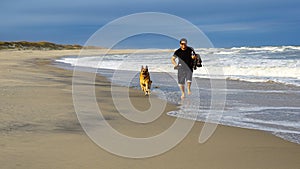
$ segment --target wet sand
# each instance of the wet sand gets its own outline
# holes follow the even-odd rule
[[[104,150],[95,144],[84,132],[77,119],[72,100],[72,78],[73,72],[58,68],[51,65],[51,60],[65,55],[78,55],[80,51],[72,50],[62,51],[0,51],[0,136],[0,160],[1,168],[6,169],[18,168],[23,169],[50,169],[54,168],[71,169],[91,168],[116,169],[152,168],[157,169],[181,169],[185,168],[230,169],[234,168],[245,169],[263,168],[268,169],[292,169],[300,168],[300,145],[288,142],[265,132],[223,126],[219,125],[212,137],[205,144],[199,144],[197,139],[204,123],[196,122],[191,131],[183,141],[168,152],[154,157],[141,159],[133,159],[116,156]],[[154,122],[147,124],[139,124],[130,122],[119,115],[112,102],[110,92],[111,83],[99,75],[95,82],[97,100],[103,111],[104,116],[113,127],[124,134],[135,137],[147,137],[155,135],[165,130],[174,122],[175,118],[167,116],[166,112],[176,109],[175,105],[168,104],[163,114]],[[139,91],[130,88],[130,97],[133,104],[140,110],[146,110],[149,106],[148,99]],[[90,54],[102,52],[94,49]]]

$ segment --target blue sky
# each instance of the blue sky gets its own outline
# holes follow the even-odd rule
[[[139,12],[160,12],[167,13],[178,16],[187,20],[194,24],[203,31],[216,47],[250,46],[273,45],[300,45],[300,0],[188,0],[184,1],[172,0],[111,0],[107,1],[97,0],[40,0],[1,0],[0,5],[1,20],[0,35],[0,41],[16,41],[20,40],[35,41],[48,41],[65,44],[84,44],[93,33],[106,24],[120,17]],[[147,36],[148,43],[144,44],[138,43],[126,43],[131,47],[138,47],[137,44],[146,46],[151,44],[151,37]],[[166,40],[161,40],[166,47],[173,47],[172,41]],[[131,40],[140,40],[144,37],[139,37]]]

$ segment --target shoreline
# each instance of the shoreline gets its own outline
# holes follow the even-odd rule
[[[261,120],[260,115],[266,113],[273,113],[269,110],[276,111],[285,111],[289,114],[285,114],[281,116],[293,116],[293,114],[288,111],[298,111],[300,108],[296,101],[300,99],[299,95],[293,95],[293,93],[299,93],[300,87],[282,84],[283,83],[257,82],[253,82],[225,79],[227,84],[226,90],[222,90],[227,92],[229,101],[227,104],[228,106],[224,108],[232,112],[234,108],[235,115],[230,117],[226,116],[227,111],[223,111],[223,117],[227,119],[241,117],[234,120],[220,121],[220,124],[228,126],[262,131],[271,133],[276,136],[288,141],[299,144],[300,136],[297,129],[289,130],[289,123],[282,124],[280,121],[268,122],[267,119],[275,120],[274,114],[273,118],[269,115]],[[168,91],[174,91],[170,93],[166,92],[163,92],[165,96],[166,93],[171,94],[168,99],[162,98],[164,100],[172,104],[179,105],[181,101],[174,97],[173,93],[178,90],[173,79],[168,79],[168,81],[162,82],[158,77],[163,78],[161,79],[168,78],[161,72],[151,72],[151,77],[154,77],[154,83],[153,93],[157,93],[158,97],[161,92],[159,88]],[[221,79],[211,79],[196,77],[194,82],[198,82],[197,85],[198,86],[202,96],[198,95],[201,101],[198,105],[210,105],[206,100],[209,99],[211,88],[210,86],[212,81],[217,82]],[[77,71],[93,72],[97,71],[100,76],[104,76],[108,79],[111,79],[114,73],[115,69],[84,67],[76,66]],[[132,88],[139,90],[138,79],[136,76],[130,80],[123,79],[113,85],[129,86]],[[249,120],[245,121],[241,116],[247,112],[256,111],[256,109],[262,109],[256,113],[255,113],[258,117],[252,119],[253,121],[262,120],[261,124]],[[66,63],[56,62],[54,63],[57,67],[69,70],[73,70],[74,67]],[[209,109],[209,107],[201,107],[203,111],[199,111],[197,117],[201,117],[196,121],[204,122],[206,121],[202,114],[205,114],[205,110]],[[124,75],[116,75],[119,76],[138,74],[138,70],[135,71],[131,70],[123,70]],[[170,85],[166,88],[165,84],[170,82],[174,83],[175,87],[173,89]],[[176,117],[176,112],[168,112],[169,116]],[[289,97],[292,101],[284,102],[286,101],[281,99],[286,97]],[[240,105],[236,105],[231,102],[244,102]],[[250,102],[253,106],[243,107]],[[264,96],[269,99],[258,99]],[[127,85],[127,81],[131,81],[131,83]],[[284,121],[287,119],[276,119]],[[176,76],[175,71],[172,76]],[[155,92],[157,87],[159,91]],[[236,100],[235,97],[241,98]],[[253,122],[254,126],[250,126]],[[244,116],[248,119],[247,115]],[[251,99],[256,97],[257,99]],[[72,56],[68,58],[73,58]],[[196,112],[197,110],[192,110]]]
[[[163,154],[151,158],[139,159],[129,159],[113,155],[100,148],[90,140],[81,128],[74,111],[72,99],[72,72],[51,65],[51,60],[67,55],[78,55],[79,51],[0,51],[0,61],[1,106],[1,138],[0,145],[2,150],[0,154],[0,162],[4,169],[9,168],[68,168],[146,168],[173,168],[207,168],[211,169],[218,168],[241,168],[245,169],[262,168],[280,169],[285,168],[299,168],[300,146],[283,140],[266,132],[230,127],[219,125],[212,137],[204,144],[199,144],[198,139],[203,123],[197,122],[184,140],[174,148]],[[127,135],[135,137],[148,137],[162,132],[172,124],[175,119],[164,114],[149,125],[135,124],[120,117],[113,106],[109,94],[110,82],[100,76],[96,78],[97,89],[97,100],[105,110],[104,114],[109,119],[109,123],[116,129]],[[130,89],[133,103],[141,109],[148,109],[144,104],[146,100],[139,91]],[[175,110],[175,106],[169,104],[164,112]]]

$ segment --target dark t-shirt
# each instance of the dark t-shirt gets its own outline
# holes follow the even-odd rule
[[[179,64],[180,64],[185,67],[186,66],[188,66],[192,71],[193,69],[193,62],[194,60],[192,59],[192,55],[195,54],[194,50],[190,47],[188,47],[184,50],[180,49],[182,48],[177,49],[174,53],[174,56],[179,59],[178,65]]]

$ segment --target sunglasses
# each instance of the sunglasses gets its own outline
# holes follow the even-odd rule
[[[180,43],[180,45],[186,45],[186,43]]]

